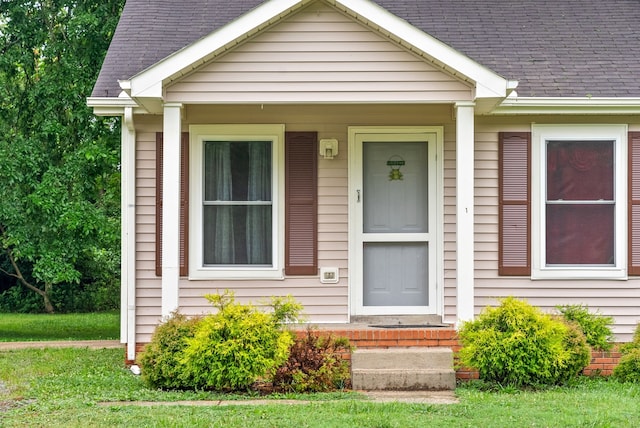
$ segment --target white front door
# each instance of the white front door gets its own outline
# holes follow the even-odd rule
[[[439,314],[439,269],[438,184],[441,180],[438,164],[438,153],[441,148],[441,128],[350,128],[351,165],[350,180],[350,220],[351,234],[350,279],[352,298],[352,313],[356,315],[413,314]]]

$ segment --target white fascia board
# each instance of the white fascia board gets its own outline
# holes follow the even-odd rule
[[[235,20],[169,56],[138,74],[130,79],[131,97],[161,98],[163,94],[163,86],[167,79],[183,75],[203,64],[213,55],[228,50],[265,27],[287,15],[295,9],[305,5],[312,0],[272,0],[264,3]]]
[[[328,0],[336,7],[359,19],[369,26],[373,25],[384,34],[420,56],[431,58],[433,62],[449,73],[475,85],[476,90],[475,98],[504,98],[517,86],[517,82],[508,80],[499,75],[456,50],[419,29],[373,2],[366,0]]]
[[[596,115],[598,114],[635,115],[640,114],[640,98],[625,97],[618,98],[608,97],[509,97],[489,113],[492,115],[501,115],[564,114]]]
[[[94,114],[98,116],[123,116],[126,108],[132,108],[134,113],[143,113],[146,111],[140,111],[139,105],[132,99],[127,97],[88,97],[86,100],[87,106],[93,109]]]

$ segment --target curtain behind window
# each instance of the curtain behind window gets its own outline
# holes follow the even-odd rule
[[[204,240],[204,265],[272,264],[271,210],[271,142],[227,142],[209,141],[204,144]]]

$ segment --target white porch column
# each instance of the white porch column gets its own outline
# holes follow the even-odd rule
[[[474,170],[474,103],[456,103],[456,209],[457,293],[457,321],[459,325],[462,321],[472,320],[474,316]]]
[[[121,343],[127,343],[127,360],[135,360],[136,330],[136,243],[135,239],[136,231],[136,211],[135,207],[136,193],[136,135],[133,117],[133,107],[125,107],[121,125],[121,255]]]
[[[178,308],[179,282],[179,218],[180,196],[180,156],[181,134],[181,122],[182,104],[174,103],[169,103],[164,105],[163,140],[163,176],[162,239],[162,316],[165,317]]]

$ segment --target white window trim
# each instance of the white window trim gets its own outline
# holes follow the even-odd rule
[[[231,125],[192,125],[188,128],[190,133],[189,214],[189,279],[201,280],[214,279],[283,279],[284,243],[284,138],[285,126],[280,124],[272,125],[235,124]],[[203,194],[203,142],[212,140],[239,141],[272,141],[272,200],[273,204],[272,227],[273,262],[271,267],[258,266],[220,267],[203,266]]]
[[[627,279],[627,273],[627,125],[596,125],[592,124],[558,125],[539,125],[533,124],[532,130],[532,279]],[[615,165],[614,180],[615,214],[614,213],[615,241],[614,247],[616,264],[610,267],[593,266],[575,267],[576,266],[561,267],[555,266],[551,267],[545,266],[546,235],[544,231],[546,226],[545,206],[546,194],[546,141],[563,141],[571,141],[578,140],[589,141],[613,140]]]

